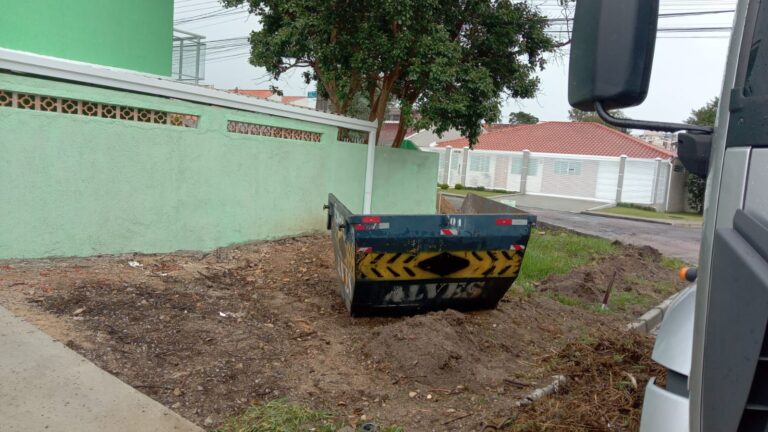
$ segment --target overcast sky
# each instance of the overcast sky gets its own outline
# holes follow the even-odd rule
[[[715,96],[719,96],[725,64],[729,32],[721,30],[703,31],[687,30],[683,32],[663,32],[658,39],[649,95],[643,105],[625,111],[633,118],[672,121],[683,121],[691,110],[701,106]],[[210,41],[246,36],[259,26],[257,19],[243,11],[228,11],[222,16],[218,0],[175,0],[175,19],[188,21],[176,23],[177,28],[202,34]],[[226,47],[211,50],[206,65],[206,82],[222,89],[239,88],[257,89],[268,88],[271,82],[264,70],[249,65],[247,43],[225,42]],[[567,100],[567,50],[557,56],[550,58],[547,68],[539,74],[541,81],[540,94],[533,100],[510,100],[503,106],[504,122],[509,112],[522,110],[534,114],[542,120],[566,120],[569,107]],[[658,27],[667,29],[714,28],[730,27],[733,16],[732,12],[715,14],[662,18]],[[661,13],[682,13],[731,10],[735,8],[735,0],[661,0]],[[287,95],[304,95],[315,87],[303,83],[300,72],[290,73],[276,83]],[[557,0],[532,0],[546,15],[556,18],[562,13],[556,5]]]

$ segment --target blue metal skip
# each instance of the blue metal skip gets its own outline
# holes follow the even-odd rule
[[[405,315],[450,308],[464,311],[494,308],[516,279],[521,267],[535,217],[512,207],[472,194],[466,198],[460,214],[446,215],[353,215],[332,193],[329,197],[327,227],[331,233],[338,275],[341,280],[341,295],[351,315]]]

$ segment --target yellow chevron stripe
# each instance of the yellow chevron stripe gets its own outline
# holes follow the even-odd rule
[[[522,253],[512,250],[494,250],[492,251],[456,251],[447,253],[460,261],[465,259],[468,265],[450,273],[442,275],[419,266],[424,262],[445,253],[443,252],[397,253],[356,253],[356,277],[362,280],[392,281],[397,280],[408,280],[474,278],[486,278],[515,277],[519,271],[522,260]]]

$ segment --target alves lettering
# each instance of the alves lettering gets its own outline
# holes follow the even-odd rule
[[[384,299],[385,304],[389,304],[418,303],[427,300],[432,300],[436,298],[447,299],[471,299],[481,297],[485,284],[482,282],[459,282],[457,283],[434,283],[414,285],[394,286],[387,294]]]

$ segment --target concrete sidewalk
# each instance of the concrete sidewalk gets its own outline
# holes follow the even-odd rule
[[[0,432],[35,432],[39,431],[74,432],[120,431],[131,432],[166,432],[170,431],[189,432],[203,432],[200,428],[109,374],[57,341],[0,307]]]
[[[539,195],[507,195],[502,197],[494,197],[493,199],[501,202],[510,204],[513,202],[516,207],[536,209],[552,210],[576,213],[608,205],[604,202],[571,198],[555,197]]]

